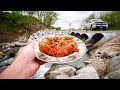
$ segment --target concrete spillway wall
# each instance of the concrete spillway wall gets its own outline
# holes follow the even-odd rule
[[[70,35],[72,35],[84,41],[89,51],[90,50],[91,50],[98,47],[99,46],[100,46],[106,42],[107,41],[113,38],[118,34],[116,33],[91,33],[93,32],[87,33],[89,32],[84,33],[80,32],[82,33],[78,32],[71,32]]]

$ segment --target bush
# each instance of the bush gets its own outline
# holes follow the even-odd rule
[[[17,31],[18,32],[22,27],[27,26],[31,24],[33,24],[37,22],[38,22],[40,21],[36,18],[31,16],[27,16],[23,15],[18,12],[11,12],[13,13],[5,12],[0,12],[0,20],[2,24],[2,21],[6,22],[7,25],[9,29],[7,30],[10,31],[15,31],[16,32]],[[2,25],[0,28],[2,29],[0,30],[1,32],[3,28]]]
[[[109,11],[107,12],[102,12],[100,18],[103,20],[108,22],[109,24],[109,25],[108,29],[111,30],[120,30],[120,11]]]

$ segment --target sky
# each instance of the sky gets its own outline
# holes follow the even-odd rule
[[[94,12],[94,11],[54,11],[59,13],[58,19],[54,25],[53,26],[57,27],[61,27],[62,31],[64,29],[74,28],[75,29],[79,29],[82,22],[82,20],[83,20],[87,17]],[[102,12],[100,11],[96,11],[95,12],[96,16],[97,14],[97,12]],[[69,25],[71,22],[71,27],[69,27]],[[36,18],[36,15],[35,16]]]
[[[59,19],[54,25],[54,26],[59,27],[61,27],[63,29],[68,29],[69,27],[70,22],[71,23],[71,27],[70,28],[75,28],[76,29],[80,28],[80,25],[83,19],[90,15],[90,14],[94,12],[92,11],[55,11],[59,13],[58,19]]]

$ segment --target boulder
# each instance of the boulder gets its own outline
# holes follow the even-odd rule
[[[120,70],[120,56],[118,56],[111,58],[111,59],[108,66],[106,73],[111,73],[111,72]]]
[[[13,60],[14,62],[14,57],[9,59],[8,59],[0,63],[0,67],[2,67],[12,64]]]
[[[109,63],[109,59],[103,59],[97,58],[93,58],[92,62],[86,66],[91,66],[95,68],[96,72],[97,71],[99,76],[103,75],[105,72],[107,68]]]
[[[109,74],[106,75],[104,79],[120,79],[120,69],[115,71],[109,73]]]
[[[88,55],[86,53],[82,58],[74,62],[68,63],[67,65],[71,66],[77,69],[78,69],[82,68],[86,66],[84,62],[84,61],[88,60]]]
[[[60,75],[56,76],[56,79],[69,79],[71,78],[67,75]]]
[[[60,78],[64,76],[65,74],[65,78],[67,74],[69,77],[74,75],[76,71],[77,70],[73,67],[66,65],[57,65],[59,66],[52,67],[45,75],[46,78],[49,79],[55,79],[57,78],[55,77]],[[64,75],[60,77],[58,75]],[[57,76],[58,76],[59,77],[57,77]]]
[[[91,66],[87,66],[81,69],[76,72],[77,75],[69,77],[71,78],[69,79],[99,79],[99,77],[96,70]]]

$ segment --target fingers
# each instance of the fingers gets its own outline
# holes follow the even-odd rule
[[[35,57],[34,61],[35,60],[38,64],[39,62],[39,66],[40,65],[47,63],[47,62],[40,60],[39,59]]]
[[[27,46],[28,47],[34,48],[34,42],[30,42]]]
[[[28,40],[27,44],[35,42],[32,40],[32,36],[30,36]]]

